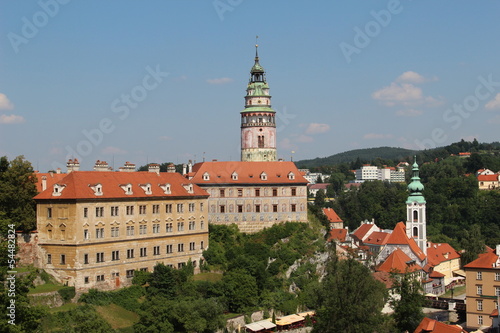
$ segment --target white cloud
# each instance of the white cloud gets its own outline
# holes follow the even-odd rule
[[[330,130],[330,126],[328,124],[314,123],[310,123],[307,127],[305,133],[308,134],[317,134],[324,133]]]
[[[396,82],[402,82],[413,83],[417,84],[422,83],[429,81],[436,81],[439,79],[435,76],[431,78],[426,78],[418,73],[417,73],[413,71],[407,71],[402,74],[396,79]]]
[[[393,135],[389,134],[384,134],[372,133],[368,133],[363,136],[364,139],[388,139],[393,138]]]
[[[424,98],[421,88],[417,87],[412,84],[406,83],[401,83],[401,84],[392,82],[390,86],[385,87],[371,94],[373,99],[381,101],[385,104],[389,106],[393,106],[397,104],[408,105],[415,104],[421,102]]]
[[[14,106],[10,100],[9,100],[5,94],[0,93],[0,109],[9,110],[13,109],[14,107]]]
[[[220,84],[224,84],[232,82],[233,80],[232,78],[224,77],[220,78],[208,79],[206,80],[209,84],[213,84],[217,85]]]
[[[24,117],[12,114],[10,115],[1,114],[3,115],[0,115],[0,124],[11,124],[22,123],[25,121]]]
[[[302,134],[295,139],[296,142],[305,143],[310,143],[314,141],[314,139],[312,137]]]
[[[117,147],[109,146],[107,147],[106,147],[101,150],[101,154],[108,155],[112,155],[114,154],[119,155],[123,155],[128,153],[128,152],[124,150]]]
[[[413,117],[422,115],[424,113],[420,110],[414,109],[409,108],[411,109],[405,109],[396,111],[395,115],[396,114],[398,116],[402,116]]]
[[[491,109],[489,110],[495,109],[499,109],[500,107],[500,93],[498,93],[493,100],[489,101],[485,106],[486,109]]]

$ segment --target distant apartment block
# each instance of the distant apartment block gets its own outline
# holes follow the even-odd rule
[[[405,182],[405,169],[409,164],[405,162],[401,162],[395,167],[388,167],[380,168],[368,164],[364,165],[359,169],[355,170],[356,182],[360,183],[366,181],[378,180],[382,181],[395,182]]]

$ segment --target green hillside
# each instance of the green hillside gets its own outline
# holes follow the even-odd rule
[[[348,163],[356,161],[358,158],[362,161],[371,161],[377,158],[396,160],[404,159],[414,153],[414,151],[409,149],[390,147],[379,147],[377,148],[357,149],[344,152],[321,158],[320,157],[313,159],[296,161],[296,164],[302,168],[308,168],[326,165],[333,165],[343,163]]]

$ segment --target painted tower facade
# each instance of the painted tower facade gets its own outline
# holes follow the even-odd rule
[[[255,62],[250,72],[250,79],[247,88],[247,93],[245,97],[245,108],[241,113],[241,161],[277,161],[276,142],[276,131],[275,112],[271,107],[271,97],[269,93],[269,87],[266,81],[264,68],[259,64],[258,45],[256,45],[256,49]]]
[[[412,167],[412,176],[410,184],[408,186],[409,195],[406,202],[407,210],[407,214],[406,231],[408,236],[414,239],[421,250],[427,255],[426,223],[426,201],[422,194],[424,187],[420,180],[419,173],[419,168],[415,158]]]

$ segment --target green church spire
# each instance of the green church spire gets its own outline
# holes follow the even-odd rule
[[[422,194],[422,192],[424,189],[424,185],[421,183],[419,175],[419,169],[418,165],[416,161],[416,156],[414,156],[414,162],[412,166],[412,176],[410,184],[408,186],[409,195],[406,204],[414,202],[421,203],[426,203],[425,199]]]

